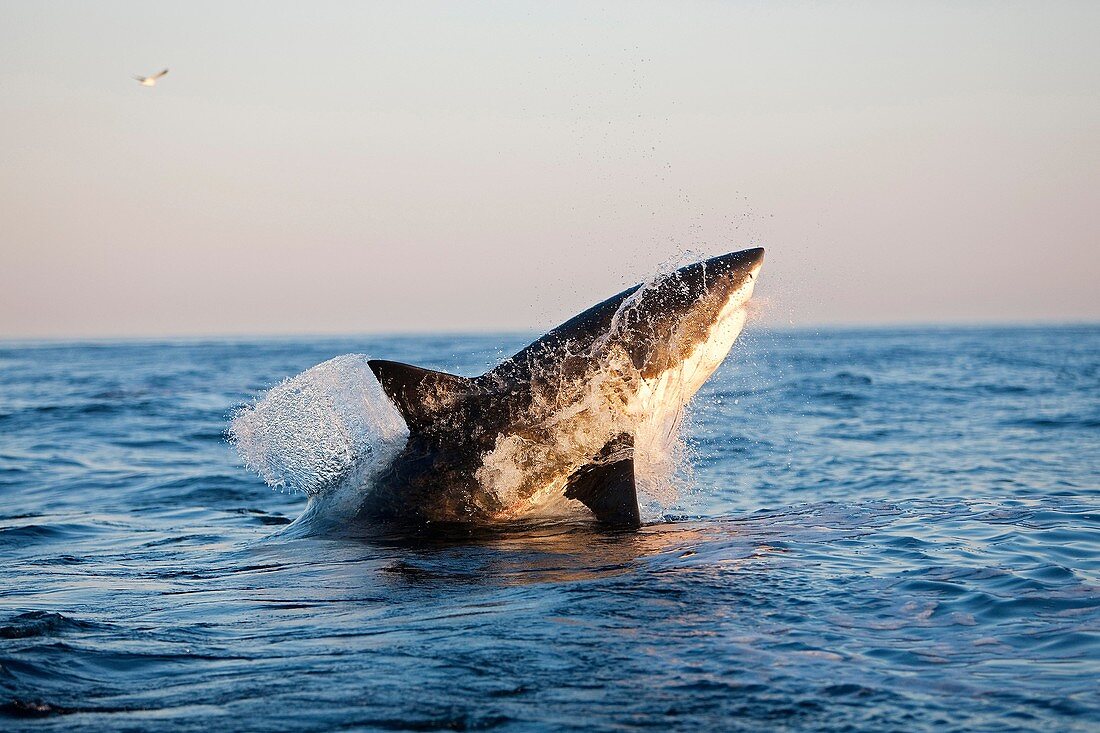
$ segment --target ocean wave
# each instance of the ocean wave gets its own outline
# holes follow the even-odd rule
[[[58,613],[46,611],[29,611],[9,618],[0,623],[0,639],[22,639],[45,636],[55,636],[74,631],[82,631],[94,628],[92,624],[70,618]]]

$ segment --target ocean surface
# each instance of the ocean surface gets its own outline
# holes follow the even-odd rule
[[[168,342],[0,343],[0,730],[584,730],[1075,731],[1100,731],[1100,326],[770,331],[751,326],[693,404],[684,432],[691,464],[680,497],[658,508],[639,532],[609,532],[575,523],[416,536],[371,531],[295,534],[287,529],[307,504],[302,492],[274,491],[245,467],[225,437],[234,411],[283,379],[340,354],[359,353],[468,374],[478,373],[529,341],[526,334]]]

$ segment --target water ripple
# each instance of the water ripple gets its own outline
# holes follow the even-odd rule
[[[291,730],[588,729],[765,730],[1095,730],[1100,708],[1100,445],[1097,433],[1100,328],[860,331],[752,334],[704,389],[689,416],[696,488],[660,522],[623,534],[570,523],[411,534],[357,526],[305,538],[284,531],[305,506],[303,496],[271,491],[238,467],[221,437],[233,408],[282,378],[341,354],[367,352],[471,374],[525,340],[523,335],[159,344],[45,345],[0,348],[0,492],[0,725],[6,730]]]

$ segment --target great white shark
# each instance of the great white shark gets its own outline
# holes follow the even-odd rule
[[[765,253],[758,247],[697,262],[619,293],[563,323],[483,375],[464,377],[382,359],[367,362],[381,386],[406,422],[410,433],[403,449],[374,482],[374,490],[360,512],[372,519],[431,522],[489,522],[518,518],[583,504],[600,523],[627,528],[640,526],[635,460],[674,428],[681,409],[724,360],[745,323],[746,312]]]

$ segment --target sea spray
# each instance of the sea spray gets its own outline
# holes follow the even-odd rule
[[[246,466],[274,488],[301,491],[314,498],[336,494],[359,493],[373,472],[388,464],[404,444],[407,434],[404,421],[381,389],[362,354],[346,354],[319,364],[292,378],[288,378],[236,413],[227,434]]]

